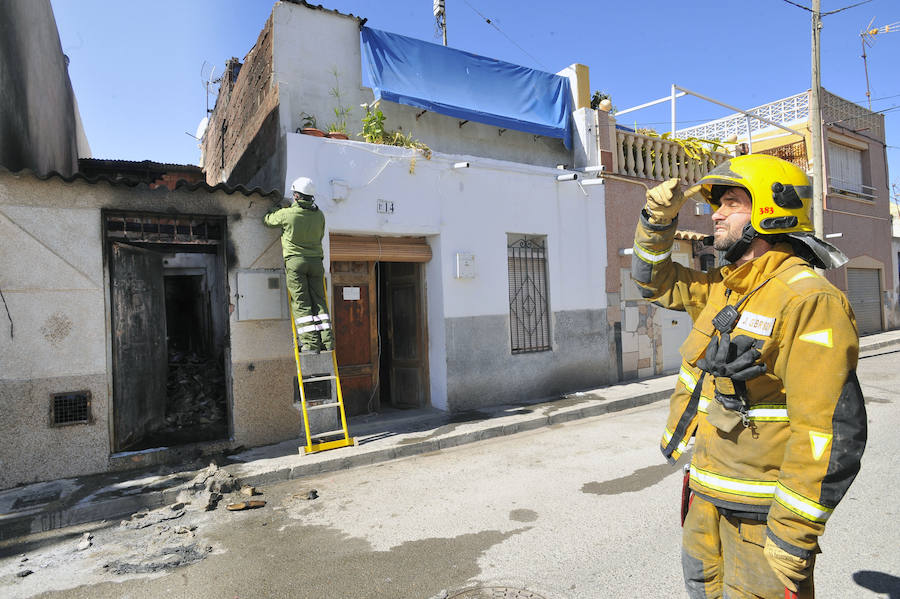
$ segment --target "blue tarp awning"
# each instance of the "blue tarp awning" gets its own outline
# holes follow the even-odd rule
[[[457,118],[550,137],[561,138],[567,148],[571,148],[571,97],[569,80],[565,77],[485,57],[400,35],[365,27],[362,31],[362,45],[374,91],[375,98],[417,107]]]

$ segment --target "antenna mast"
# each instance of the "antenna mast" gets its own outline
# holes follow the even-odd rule
[[[447,34],[446,13],[445,0],[433,0],[433,13],[435,17],[437,27],[442,31],[443,37],[443,45],[447,47]]]
[[[866,46],[873,46],[875,36],[880,33],[888,33],[900,30],[900,22],[893,23],[882,27],[872,28],[872,24],[876,18],[873,17],[866,29],[860,33],[862,49],[862,57],[864,62],[864,66],[866,79],[866,93],[869,111],[871,111],[870,85],[867,67],[867,63]]]

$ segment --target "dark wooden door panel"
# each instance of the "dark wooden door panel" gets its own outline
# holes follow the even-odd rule
[[[154,426],[162,422],[165,415],[167,367],[166,325],[162,257],[158,253],[113,241],[111,249],[113,358],[113,387],[114,448],[118,451],[126,449],[151,431]]]
[[[368,285],[341,286],[334,285],[334,316],[336,345],[339,349],[337,356],[341,366],[370,364],[372,360],[370,348],[370,320],[369,289]],[[344,299],[344,287],[359,289],[359,299]]]
[[[390,384],[391,404],[400,407],[421,407],[427,404],[427,392],[425,383],[427,370],[424,334],[424,318],[421,267],[415,263],[389,263],[387,267],[388,328],[390,359]]]
[[[377,378],[377,335],[376,318],[377,310],[375,288],[375,262],[353,261],[337,261],[331,263],[333,308],[332,323],[335,336],[337,357],[346,412],[348,416],[363,414],[379,408],[380,390],[376,388]],[[359,299],[344,299],[347,287],[350,297]]]

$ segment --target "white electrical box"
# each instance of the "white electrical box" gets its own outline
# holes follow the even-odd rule
[[[456,253],[456,279],[466,279],[475,278],[476,274],[475,267],[475,258],[474,254],[468,253]]]
[[[332,197],[333,201],[338,202],[345,200],[349,194],[349,184],[343,180],[337,179],[332,179],[331,181]]]
[[[238,321],[277,319],[289,319],[290,311],[288,305],[284,270],[256,269],[237,271],[237,296],[236,309]]]
[[[343,300],[348,301],[359,301],[361,296],[360,293],[360,287],[344,287],[342,291]]]

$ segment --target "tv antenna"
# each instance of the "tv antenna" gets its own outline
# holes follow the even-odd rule
[[[873,28],[872,25],[875,21],[875,17],[873,17],[866,29],[860,33],[862,48],[862,57],[864,62],[864,66],[866,79],[866,94],[870,112],[872,108],[870,94],[870,87],[867,66],[866,46],[870,47],[874,45],[875,35],[893,32],[900,30],[900,22],[896,22],[885,26]]]
[[[205,59],[201,67],[201,84],[204,88],[206,93],[206,114],[209,115],[212,111],[209,105],[209,98],[211,93],[217,94],[218,90],[217,86],[221,82],[222,77],[215,78],[215,65],[211,65]]]
[[[433,0],[433,13],[436,20],[436,27],[438,32],[442,33],[443,41],[443,45],[447,47],[447,33],[446,10],[446,4],[445,0]]]

